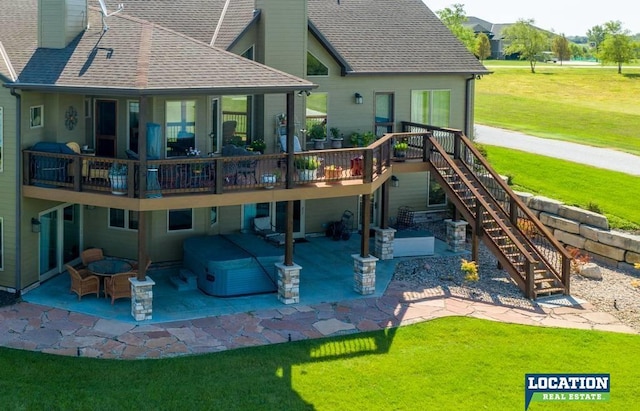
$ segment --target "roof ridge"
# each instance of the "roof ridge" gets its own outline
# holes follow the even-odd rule
[[[153,23],[149,23],[144,25],[141,34],[139,51],[137,63],[135,86],[139,88],[146,88],[148,84],[148,77],[150,66],[151,48],[153,33]]]
[[[229,4],[230,4],[230,0],[226,0],[221,13],[213,35],[210,44],[210,46],[214,46],[220,30],[222,26],[224,19],[225,19]]]

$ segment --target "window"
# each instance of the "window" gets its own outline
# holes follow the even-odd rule
[[[250,46],[246,51],[241,54],[241,56],[250,60],[254,60],[254,46]]]
[[[184,101],[168,101],[166,104],[166,153],[167,157],[178,156],[185,156],[189,147],[195,147],[195,130],[196,104],[195,100],[188,100]]]
[[[314,56],[308,52],[307,55],[307,75],[312,76],[327,76],[329,71],[327,66],[322,63]]]
[[[425,124],[440,127],[449,127],[450,117],[450,90],[413,90],[411,96],[411,121],[417,123]]]
[[[429,173],[428,190],[427,207],[441,206],[445,206],[447,202],[445,193],[443,189],[434,177],[432,173]]]
[[[128,101],[128,116],[127,120],[128,128],[128,133],[129,141],[128,148],[134,152],[138,152],[138,146],[139,124],[139,101]]]
[[[43,105],[38,105],[40,106],[36,106],[30,107],[30,127],[33,128],[38,128],[43,127],[44,118],[43,117]]]
[[[113,208],[109,208],[109,218],[108,227],[115,228],[131,230],[138,230],[138,211],[133,211]]]
[[[222,96],[222,145],[232,144],[239,146],[244,146],[250,142],[251,130],[251,120],[252,96]]]
[[[3,170],[3,107],[0,107],[0,172],[4,171]]]
[[[312,130],[314,125],[319,125],[324,127],[325,138],[326,137],[327,111],[327,93],[316,93],[314,92],[306,98],[306,129],[308,133]]]
[[[384,134],[393,132],[394,122],[394,95],[391,93],[375,93],[375,133],[378,138],[384,135]]]
[[[210,226],[213,227],[218,221],[218,216],[219,210],[218,212],[218,207],[211,207],[210,210]]]
[[[3,244],[4,246],[3,237],[3,219],[4,218],[0,217],[0,271],[4,271],[4,261]]]
[[[193,209],[178,209],[174,210],[168,210],[168,231],[172,231],[193,230]]]

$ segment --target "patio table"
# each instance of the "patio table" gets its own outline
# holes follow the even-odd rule
[[[87,265],[87,269],[93,274],[98,275],[101,279],[101,283],[105,283],[104,282],[103,278],[112,276],[116,274],[132,271],[132,265],[127,261],[121,259],[113,258],[108,258],[106,259],[100,260],[92,262]],[[102,287],[105,284],[101,284]]]

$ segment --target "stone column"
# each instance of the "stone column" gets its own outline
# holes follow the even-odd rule
[[[446,227],[446,236],[447,240],[448,248],[451,251],[457,252],[465,250],[466,236],[466,227],[468,223],[465,221],[460,220],[456,221],[449,219],[444,220]]]
[[[376,265],[378,258],[372,256],[362,257],[358,254],[353,254],[352,257],[354,260],[354,289],[358,294],[366,295],[375,293]]]
[[[148,275],[143,282],[134,277],[128,279],[131,284],[131,313],[136,321],[152,320],[152,305],[153,295],[152,288],[155,283]]]
[[[374,254],[378,259],[383,260],[388,260],[393,259],[393,255],[394,251],[393,244],[396,230],[391,228],[384,229],[376,228],[375,231],[375,247]]]
[[[292,304],[299,303],[299,294],[300,274],[301,266],[294,264],[290,266],[280,263],[276,264],[278,283],[278,299],[285,304]]]

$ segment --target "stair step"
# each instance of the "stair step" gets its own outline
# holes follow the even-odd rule
[[[193,285],[197,287],[197,275],[190,270],[185,268],[181,268],[179,273],[179,277],[185,282],[191,285]]]
[[[179,274],[170,277],[170,281],[173,286],[179,291],[186,291],[193,290],[197,289],[197,284],[191,284],[181,278]]]
[[[534,288],[534,292],[537,296],[541,294],[548,294],[548,295],[561,293],[565,292],[563,287],[549,287],[551,288],[535,289]]]

